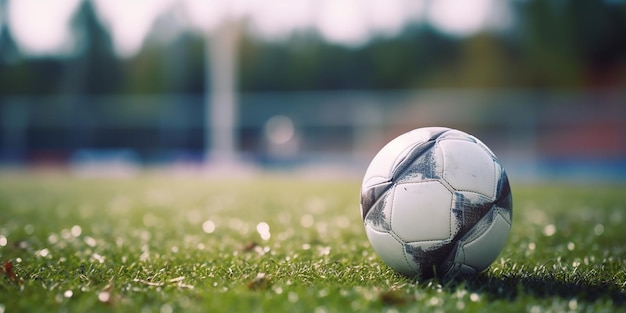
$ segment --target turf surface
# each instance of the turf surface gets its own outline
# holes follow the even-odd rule
[[[514,204],[513,228],[504,250],[488,270],[469,280],[444,283],[436,280],[417,282],[394,273],[376,256],[365,236],[358,207],[359,181],[312,181],[274,177],[227,181],[146,173],[131,179],[90,179],[61,174],[45,175],[21,173],[1,173],[0,181],[0,312],[222,312],[425,312],[462,310],[469,312],[560,312],[577,311],[610,312],[626,310],[626,210],[626,186],[512,185]]]

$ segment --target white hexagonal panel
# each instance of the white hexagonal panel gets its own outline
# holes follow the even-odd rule
[[[496,191],[496,175],[495,164],[492,157],[480,146],[474,142],[459,140],[444,140],[439,142],[439,147],[442,152],[443,158],[443,177],[454,189],[477,192],[493,199]]]
[[[392,200],[391,227],[394,233],[405,242],[444,240],[451,236],[451,209],[452,193],[442,184],[438,181],[424,181],[426,182],[407,183],[399,184],[395,187]]]

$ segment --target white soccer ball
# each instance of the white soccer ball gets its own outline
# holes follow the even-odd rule
[[[486,269],[496,258],[504,247],[512,223],[512,198],[507,176],[502,166],[489,148],[475,137],[458,130],[439,127],[429,127],[414,130],[399,136],[383,147],[373,159],[364,176],[361,191],[361,212],[367,236],[376,252],[384,262],[399,273],[420,279],[436,277],[447,279],[461,275],[472,275]]]

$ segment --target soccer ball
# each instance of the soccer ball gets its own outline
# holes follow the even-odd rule
[[[365,174],[361,189],[361,212],[367,236],[376,252],[384,262],[399,273],[420,279],[437,277],[445,279],[475,274],[484,270],[494,261],[504,246],[511,227],[512,217],[512,196],[507,176],[501,164],[487,146],[473,136],[458,130],[440,127],[429,127],[412,130],[394,139],[381,149],[371,162]]]

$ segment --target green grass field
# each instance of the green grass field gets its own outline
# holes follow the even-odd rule
[[[38,175],[12,172],[0,176],[0,312],[235,312],[438,312],[461,310],[469,312],[603,312],[626,311],[626,186],[513,185],[514,211],[513,227],[505,249],[487,271],[469,280],[445,283],[435,280],[417,282],[394,273],[377,257],[366,238],[359,212],[359,181],[313,181],[276,177],[224,181],[147,173],[131,179],[89,179],[60,174]]]

